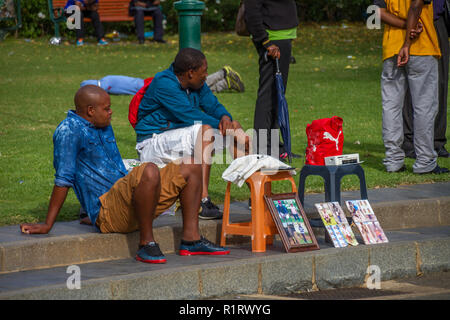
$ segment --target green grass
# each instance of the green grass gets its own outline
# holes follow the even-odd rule
[[[93,44],[77,49],[73,45],[49,46],[47,38],[27,42],[22,39],[8,39],[0,44],[0,225],[6,225],[44,220],[54,179],[52,135],[58,123],[66,117],[67,110],[73,107],[73,96],[82,80],[100,78],[108,74],[125,75],[145,78],[168,67],[178,50],[177,36],[171,36],[167,45],[151,45],[139,46],[133,43],[121,43],[99,48]],[[412,160],[406,159],[407,173],[387,174],[382,164],[384,150],[381,134],[381,105],[380,88],[381,58],[381,31],[366,30],[362,25],[352,25],[347,29],[330,25],[325,30],[313,24],[299,28],[298,38],[293,42],[293,53],[298,63],[291,65],[286,97],[289,105],[294,153],[304,154],[306,143],[305,127],[312,120],[336,115],[344,118],[344,153],[359,153],[364,166],[368,188],[393,187],[402,184],[427,183],[450,180],[450,175],[415,175],[411,172]],[[233,93],[218,94],[218,98],[246,130],[252,127],[258,80],[258,69],[256,52],[250,40],[230,33],[202,34],[202,46],[207,58],[211,74],[227,63],[240,73],[245,82],[246,92],[241,94]],[[112,96],[113,124],[119,148],[124,158],[135,158],[135,133],[126,119],[130,96]],[[210,194],[215,202],[222,204],[226,185],[221,176],[227,165],[214,165],[211,173]],[[71,190],[58,220],[75,220],[79,204]],[[307,181],[307,192],[323,192],[323,184],[320,178],[310,177]],[[343,178],[343,189],[348,190],[359,189],[359,184],[355,175]],[[247,199],[249,195],[247,188],[232,187],[233,200]],[[274,192],[289,192],[289,186],[284,183],[275,183]],[[439,165],[450,168],[450,159],[440,159]],[[301,168],[304,162],[304,158],[293,161],[295,166]]]

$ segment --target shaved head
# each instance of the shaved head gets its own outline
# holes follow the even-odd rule
[[[101,128],[110,125],[112,112],[110,107],[111,105],[109,94],[103,89],[97,86],[93,85],[87,85],[80,88],[75,94],[74,101],[76,109],[76,114],[92,123],[95,126]]]
[[[108,96],[107,92],[103,89],[97,86],[93,85],[87,85],[80,88],[76,93],[74,99],[75,106],[76,108],[77,114],[82,114],[86,113],[88,106],[96,107],[105,95]]]

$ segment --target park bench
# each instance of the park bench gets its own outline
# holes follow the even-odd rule
[[[13,31],[18,29],[22,26],[21,11],[21,0],[0,0],[0,21],[12,22],[16,25],[0,29],[0,42],[5,37],[8,31]]]
[[[134,21],[134,17],[129,16],[129,0],[99,0],[98,7],[98,12],[100,17],[100,21],[105,22],[113,22]],[[49,11],[49,15],[55,26],[55,37],[60,37],[59,28],[59,23],[66,20],[64,13],[64,7],[67,1],[68,0],[48,0]],[[152,16],[145,16],[144,20],[152,20]],[[90,21],[90,18],[84,18],[84,21]]]

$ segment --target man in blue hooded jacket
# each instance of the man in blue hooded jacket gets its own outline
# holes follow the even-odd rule
[[[232,119],[231,115],[214,95],[206,84],[207,70],[207,60],[201,51],[190,48],[185,48],[180,50],[171,66],[167,69],[156,74],[139,105],[138,122],[135,128],[137,139],[136,149],[142,162],[152,162],[161,167],[177,159],[190,155],[202,164],[202,210],[199,218],[208,219],[221,218],[222,215],[216,205],[212,203],[208,195],[208,189],[211,164],[211,158],[213,150],[223,149],[223,141],[227,135],[232,136],[234,140],[234,155],[237,156],[239,145],[248,153],[249,145],[249,138],[244,133],[240,124]]]

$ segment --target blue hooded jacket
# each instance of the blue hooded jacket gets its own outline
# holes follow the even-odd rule
[[[173,64],[169,68],[156,74],[145,94],[139,106],[138,117],[138,121],[135,129],[137,136],[137,142],[141,142],[155,134],[161,133],[168,130],[186,127],[193,125],[197,122],[201,122],[217,129],[219,125],[221,118],[226,115],[232,118],[223,105],[217,99],[209,88],[206,83],[198,90],[183,89],[173,70]]]

